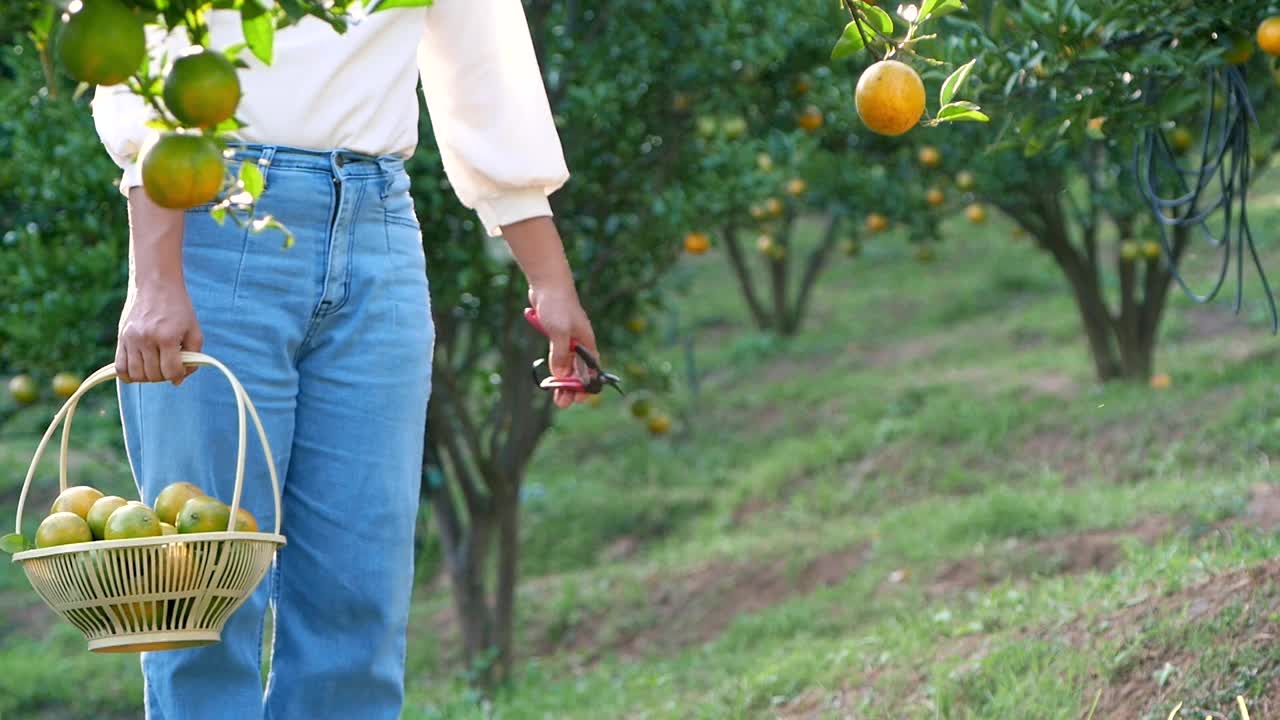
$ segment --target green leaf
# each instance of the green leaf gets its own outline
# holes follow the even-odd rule
[[[937,17],[961,10],[966,8],[961,0],[925,0],[922,4],[916,20],[917,24],[922,23],[931,17]]]
[[[240,183],[244,190],[246,192],[256,200],[262,192],[264,188],[265,182],[260,170],[254,163],[243,161],[240,166],[239,177]]]
[[[38,49],[44,49],[48,47],[48,41],[54,25],[54,20],[56,16],[54,6],[50,3],[46,3],[38,18],[32,23],[32,27],[30,35],[34,43]]]
[[[942,106],[936,116],[937,122],[955,122],[960,121],[989,122],[990,118],[980,110],[979,106],[971,102],[959,101]]]
[[[230,45],[222,50],[223,55],[230,61],[234,63],[238,58],[240,52],[249,46],[245,43],[241,42]]]
[[[270,15],[256,0],[246,0],[241,9],[241,18],[243,35],[248,46],[254,55],[265,64],[270,65],[273,58],[274,24]]]
[[[226,219],[227,213],[227,209],[225,205],[220,204],[213,207],[209,210],[210,217],[219,225],[223,225]]]
[[[891,35],[894,31],[894,25],[892,17],[888,12],[877,6],[858,0],[857,4],[862,10],[866,12],[868,19],[872,26],[884,35]]]
[[[850,22],[846,27],[832,50],[830,57],[833,62],[853,55],[866,46],[855,22]]]
[[[0,537],[0,551],[9,554],[13,554],[21,552],[27,549],[27,544],[24,536],[18,533],[10,533]]]
[[[946,79],[940,89],[939,100],[940,104],[944,106],[950,103],[961,85],[967,80],[973,69],[978,59],[974,58],[959,68]]]
[[[242,121],[234,117],[220,123],[216,126],[215,131],[219,135],[236,131],[248,126]]]
[[[403,8],[426,7],[433,5],[433,0],[386,0],[381,5],[376,8],[374,12],[378,12],[396,8]]]

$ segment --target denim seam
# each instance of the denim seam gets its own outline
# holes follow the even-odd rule
[[[358,183],[358,191],[350,215],[350,219],[347,224],[346,239],[347,246],[343,279],[343,294],[333,305],[323,312],[323,316],[330,316],[338,312],[345,307],[350,298],[354,261],[356,232],[359,225],[359,215],[363,205],[368,183]]]

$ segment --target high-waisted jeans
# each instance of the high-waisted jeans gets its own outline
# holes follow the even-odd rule
[[[434,336],[420,229],[409,193],[409,179],[400,159],[250,145],[236,151],[263,169],[267,184],[256,211],[274,216],[297,236],[289,249],[278,231],[252,233],[229,220],[220,226],[200,207],[186,213],[183,252],[185,280],[205,338],[203,351],[224,362],[239,377],[261,414],[283,483],[282,533],[288,538],[265,582],[228,621],[219,644],[193,649],[143,654],[148,720],[316,720],[327,718],[390,720],[400,717],[424,434]],[[235,400],[226,380],[206,367],[175,388],[168,382],[118,385],[127,451],[144,500],[149,503],[169,483],[189,480],[228,503],[231,498],[236,450]],[[243,503],[267,530],[275,520],[263,455],[251,432]],[[265,690],[261,679],[264,617],[269,605],[274,614],[271,667]]]

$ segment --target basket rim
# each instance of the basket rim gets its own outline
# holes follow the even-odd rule
[[[115,540],[102,540],[69,544],[46,548],[39,548],[15,553],[11,560],[16,563],[48,557],[86,552],[182,543],[212,542],[219,541],[251,541],[272,543],[281,546],[288,544],[284,535],[275,533],[236,531],[209,532],[165,535],[152,537]]]

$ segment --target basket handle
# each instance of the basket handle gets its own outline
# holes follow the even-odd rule
[[[234,489],[227,531],[233,531],[242,495],[245,466],[247,429],[246,420],[246,408],[252,421],[265,456],[272,487],[275,511],[275,533],[279,534],[281,526],[281,502],[278,476],[266,433],[256,409],[240,382],[226,366],[212,357],[204,354],[184,351],[181,355],[185,366],[209,366],[217,368],[229,381],[236,398],[238,423],[238,443]],[[114,365],[107,365],[90,375],[57,412],[37,447],[25,478],[18,503],[15,524],[15,532],[21,534],[23,511],[30,486],[49,442],[61,424],[63,428],[59,459],[59,491],[67,489],[69,438],[72,418],[81,397],[94,387],[117,377]]]

